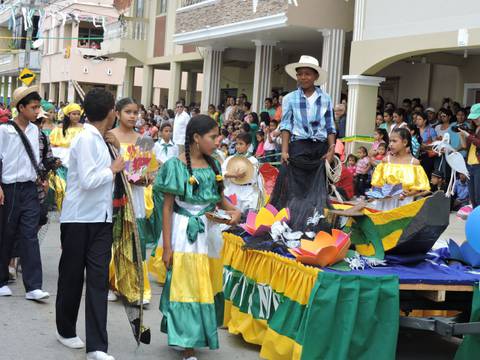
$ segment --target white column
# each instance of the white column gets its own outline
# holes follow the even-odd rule
[[[141,102],[145,107],[149,107],[151,103],[153,86],[153,76],[154,70],[153,66],[149,65],[144,65],[143,68],[143,77],[141,95]]]
[[[263,106],[265,98],[270,97],[271,95],[271,79],[273,55],[273,49],[276,43],[277,42],[268,42],[260,40],[253,40],[256,46],[255,59],[253,93],[252,106],[252,111],[259,112]]]
[[[180,62],[170,62],[170,84],[168,96],[168,108],[175,109],[175,103],[179,100],[180,96],[181,85],[182,75],[182,67]]]
[[[185,101],[188,106],[191,103],[196,101],[195,94],[196,96],[197,80],[197,73],[192,71],[189,71],[187,77],[187,82],[186,97]]]
[[[68,81],[67,96],[67,100],[70,104],[71,103],[75,101],[75,89],[73,84],[72,81]]]
[[[346,136],[371,136],[374,130],[375,125],[376,105],[378,92],[378,88],[381,82],[385,81],[385,78],[359,75],[347,75],[342,78],[347,81],[348,89],[348,95],[346,127]],[[347,147],[347,152],[353,152],[353,143],[349,143]]]
[[[209,104],[219,105],[220,99],[220,92],[221,72],[223,61],[223,52],[224,48],[220,48],[206,47],[204,55],[203,72],[204,77],[203,82],[201,106],[201,113],[207,113]]]
[[[345,31],[342,29],[326,29],[322,31],[323,39],[322,62],[322,68],[328,72],[327,82],[322,87],[323,90],[327,92],[330,96],[334,105],[340,102],[343,68],[343,63],[345,43]]]
[[[63,81],[60,81],[59,84],[59,97],[58,102],[65,102],[65,100],[66,88],[68,83]]]
[[[363,40],[363,35],[365,19],[365,9],[366,7],[365,0],[355,0],[354,21],[353,41],[359,41]]]
[[[126,66],[123,85],[122,93],[124,97],[131,97],[133,92],[134,80],[135,67],[131,66]]]
[[[49,85],[49,98],[48,100],[54,103],[56,103],[57,99],[56,98],[55,84],[52,82],[50,82]]]

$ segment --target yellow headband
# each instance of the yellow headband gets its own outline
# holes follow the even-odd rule
[[[71,112],[77,111],[81,112],[81,106],[75,103],[71,103],[63,108],[63,113],[68,116]]]

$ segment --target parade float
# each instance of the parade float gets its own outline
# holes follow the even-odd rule
[[[317,232],[305,231],[294,231],[289,227],[290,209],[276,209],[269,205],[249,214],[242,225],[224,232],[224,267],[225,325],[232,334],[239,334],[249,343],[260,345],[260,357],[268,359],[395,359],[399,327],[433,331],[443,336],[463,337],[456,359],[472,358],[480,349],[480,294],[479,289],[480,271],[474,269],[480,264],[480,208],[471,213],[467,221],[467,241],[457,244],[458,240],[450,240],[448,247],[433,247],[449,223],[450,198],[443,192],[437,192],[400,207],[386,211],[378,211],[366,204],[349,203],[332,199],[331,206],[315,219],[309,221],[325,220],[330,229]]]

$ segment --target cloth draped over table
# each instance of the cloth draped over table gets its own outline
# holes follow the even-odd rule
[[[273,253],[253,250],[242,250],[243,240],[232,234],[224,233],[224,268],[225,324],[232,334],[241,334],[247,342],[261,345],[261,357],[269,359],[369,359],[373,358],[394,359],[396,347],[399,319],[399,294],[397,277],[391,276],[374,277],[364,276],[348,276],[326,273]]]

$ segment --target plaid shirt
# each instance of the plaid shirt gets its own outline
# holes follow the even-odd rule
[[[322,141],[326,140],[329,134],[336,134],[332,102],[330,96],[318,87],[315,90],[318,96],[311,109],[306,96],[301,87],[285,96],[282,103],[282,118],[280,126],[280,130],[290,132],[293,141],[311,139]]]

